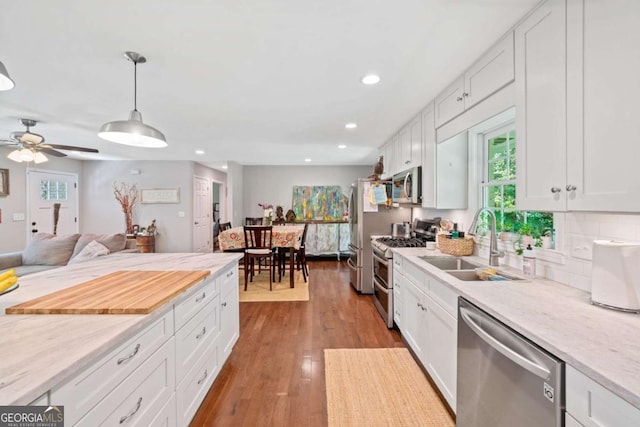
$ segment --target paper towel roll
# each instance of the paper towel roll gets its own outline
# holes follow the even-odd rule
[[[618,309],[633,311],[640,311],[640,242],[627,242],[607,240],[594,240],[593,245],[591,296],[592,303]]]

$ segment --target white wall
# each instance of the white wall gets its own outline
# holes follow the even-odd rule
[[[83,176],[82,162],[66,158],[58,158],[48,155],[49,161],[38,165],[19,163],[9,160],[6,156],[10,151],[6,149],[0,151],[0,168],[9,169],[10,181],[10,194],[6,196],[0,196],[0,209],[1,213],[0,232],[0,253],[18,251],[23,250],[26,245],[28,225],[26,221],[12,221],[13,214],[20,213],[27,215],[26,184],[26,173],[27,167],[38,170],[46,170],[73,173],[78,175],[80,190],[82,192]]]
[[[344,194],[348,196],[351,183],[358,178],[365,178],[373,172],[373,166],[244,166],[244,212],[246,217],[260,217],[264,214],[258,203],[272,204],[274,208],[278,205],[282,206],[285,214],[292,206],[293,186],[304,186],[341,185]]]
[[[239,226],[243,224],[244,220],[243,191],[244,187],[243,170],[243,166],[234,162],[228,162],[227,177],[227,189],[226,193],[227,207],[227,221],[231,222],[232,226]]]

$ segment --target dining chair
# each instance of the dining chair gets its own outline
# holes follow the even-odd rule
[[[227,222],[225,223],[220,223],[219,227],[219,231],[221,232],[232,228],[231,222]]]
[[[245,225],[262,225],[263,223],[263,218],[261,217],[246,217],[245,220]]]
[[[298,271],[302,270],[304,282],[307,283],[308,271],[308,267],[306,261],[306,252],[305,245],[307,232],[309,224],[305,223],[300,245],[299,249],[294,250],[294,263]],[[279,281],[281,280],[282,272],[286,271],[287,265],[291,262],[288,260],[289,250],[284,250],[279,252],[278,257],[278,261]]]
[[[213,251],[215,252],[219,247],[219,241],[220,225],[219,220],[214,221],[213,230]]]
[[[259,270],[260,274],[260,263],[264,260],[269,268],[269,280],[270,290],[272,290],[272,279],[275,273],[275,265],[273,257],[272,236],[272,226],[244,226],[245,247],[244,258],[244,267],[245,283],[244,290],[247,290],[248,281],[252,282],[255,272],[255,260],[258,260]]]

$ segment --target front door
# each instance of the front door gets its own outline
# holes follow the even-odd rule
[[[77,175],[58,172],[27,170],[27,182],[29,207],[28,232],[29,236],[38,233],[45,233],[63,235],[77,233],[79,229],[78,214],[77,179]]]
[[[205,178],[194,176],[194,212],[193,235],[193,252],[211,252],[212,248],[211,243],[212,239],[211,212],[211,196],[210,187],[207,179]]]

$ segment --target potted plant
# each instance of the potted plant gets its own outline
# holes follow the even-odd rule
[[[532,229],[531,225],[526,223],[522,223],[518,231],[518,232],[522,238],[518,239],[522,241],[522,245],[525,246],[533,244]]]
[[[542,230],[541,235],[539,240],[542,248],[546,249],[550,249],[552,246],[552,239],[554,230],[550,228],[546,228]]]

